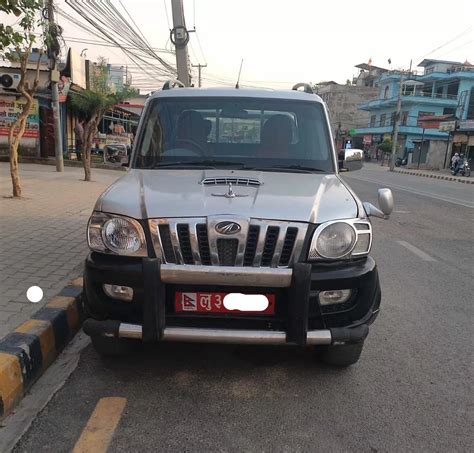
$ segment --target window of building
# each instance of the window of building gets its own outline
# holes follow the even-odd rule
[[[418,114],[418,119],[420,119],[422,117],[427,116],[431,116],[436,114],[433,112],[429,112],[419,111]]]
[[[370,118],[370,127],[375,127],[376,117],[376,115],[372,115]]]
[[[389,86],[386,86],[384,90],[384,99],[387,99],[388,98],[389,90]]]
[[[390,121],[390,125],[394,125],[396,117],[396,112],[393,112],[391,115]]]
[[[470,97],[467,110],[467,115],[466,119],[474,119],[474,86],[470,91]]]
[[[386,114],[381,114],[380,119],[380,127],[384,127],[385,125],[386,118]]]

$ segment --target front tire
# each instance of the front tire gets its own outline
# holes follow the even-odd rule
[[[340,345],[323,346],[320,350],[319,359],[322,362],[328,365],[338,367],[347,367],[356,363],[360,358],[363,348],[364,342],[359,342],[359,343]]]

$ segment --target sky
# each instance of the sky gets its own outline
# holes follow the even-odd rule
[[[423,0],[376,1],[258,0],[183,0],[187,29],[196,28],[197,32],[191,34],[189,51],[192,64],[208,64],[203,73],[203,86],[235,85],[241,60],[244,59],[240,85],[288,88],[300,81],[315,83],[330,80],[343,84],[359,72],[354,66],[371,60],[373,65],[395,69],[408,68],[412,59],[414,68],[423,58],[433,58],[474,62],[474,2],[466,0],[451,0],[449,4]],[[171,0],[111,0],[117,8],[131,16],[142,34],[153,47],[172,49],[169,39],[171,19]],[[87,47],[85,53],[90,60],[104,55],[110,63],[128,65],[135,72],[134,63],[120,49],[72,41],[67,38],[97,40],[59,15],[58,20],[63,29],[67,44],[79,51]],[[134,72],[134,81],[144,92],[161,87],[151,77]],[[58,6],[73,16],[77,17],[65,0],[55,0]],[[175,63],[173,54],[161,54],[170,63]]]

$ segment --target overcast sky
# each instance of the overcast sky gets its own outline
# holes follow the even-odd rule
[[[204,85],[216,85],[218,79],[235,83],[242,57],[244,61],[241,80],[244,84],[286,88],[299,81],[317,82],[324,80],[332,80],[343,83],[358,73],[354,65],[372,60],[373,65],[391,68],[387,60],[391,58],[393,68],[408,67],[412,58],[415,66],[425,57],[474,62],[474,2],[467,0],[453,0],[441,3],[425,0],[373,1],[261,0],[183,0],[187,28],[196,27],[202,51],[195,35],[191,34],[190,58],[193,64],[207,63],[208,67],[203,69]],[[123,4],[151,45],[160,48],[170,47],[168,19],[171,22],[171,0],[121,0]],[[133,64],[119,49],[65,40],[79,51],[87,47],[87,58],[95,59],[100,55],[107,57],[111,63]],[[66,37],[97,39],[88,35],[59,16]],[[145,77],[134,77],[144,89],[152,82]],[[75,14],[63,0],[56,3],[71,15]],[[123,10],[119,0],[113,0],[114,5]],[[169,61],[174,63],[174,57],[168,54]]]

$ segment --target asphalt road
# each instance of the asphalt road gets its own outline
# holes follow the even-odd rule
[[[376,202],[376,188],[383,186],[392,186],[397,207],[390,221],[374,220],[375,238],[373,253],[378,262],[383,292],[382,312],[372,328],[359,363],[346,370],[335,370],[315,362],[311,353],[293,348],[250,347],[188,344],[162,344],[128,359],[101,361],[89,345],[83,352],[77,369],[36,420],[16,448],[17,452],[71,452],[101,397],[121,397],[125,408],[114,412],[118,424],[108,450],[116,452],[147,451],[265,451],[304,452],[308,451],[421,452],[472,451],[473,399],[472,395],[473,323],[472,293],[473,287],[472,253],[474,249],[472,216],[473,186],[412,176],[390,174],[371,167],[347,176],[347,181],[364,201]]]

